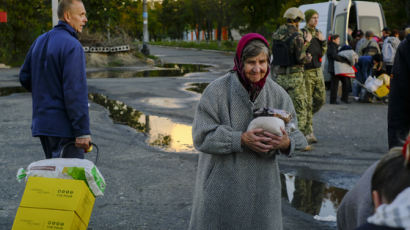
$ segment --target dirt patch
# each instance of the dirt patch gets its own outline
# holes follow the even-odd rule
[[[132,66],[145,65],[147,64],[147,60],[143,60],[135,56],[132,51],[127,52],[107,53],[86,53],[86,59],[87,67],[106,67],[127,66]]]

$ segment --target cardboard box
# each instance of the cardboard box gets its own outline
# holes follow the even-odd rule
[[[88,225],[95,200],[95,198],[84,181],[79,180],[51,178],[35,177],[29,177],[20,205],[20,207],[33,208],[51,209],[69,211],[74,211],[86,226]]]
[[[85,230],[88,228],[74,211],[70,211],[47,209],[33,208],[19,207],[14,222],[12,230]]]

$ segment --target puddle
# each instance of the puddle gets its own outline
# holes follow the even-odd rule
[[[282,197],[288,200],[291,205],[295,208],[299,210],[314,216],[318,215],[321,217],[326,217],[331,216],[336,217],[337,210],[344,196],[347,192],[347,190],[333,187],[321,182],[300,178],[290,174],[281,174],[282,190]]]
[[[18,87],[8,87],[0,88],[0,96],[6,96],[10,95],[14,93],[21,93],[28,92],[25,88],[17,86]]]
[[[123,103],[124,102],[109,99],[105,96],[100,94],[89,94],[89,99],[94,102],[103,106],[110,111],[110,117],[115,121],[113,122],[130,126],[140,132],[147,134],[147,142],[149,145],[159,147],[167,151],[176,152],[196,152],[193,146],[192,135],[192,126],[173,122],[172,120],[167,118],[143,114],[143,113],[130,107]]]
[[[168,98],[164,98],[160,97],[161,98],[145,98],[141,100],[141,102],[159,107],[174,108],[181,108],[184,106],[179,103],[180,100],[172,99]]]
[[[210,83],[190,83],[188,88],[185,89],[187,90],[198,93],[202,94],[205,89],[209,84]]]
[[[130,78],[153,77],[171,77],[186,76],[186,74],[196,72],[202,72],[209,71],[205,69],[211,67],[207,65],[193,64],[177,64],[167,63],[160,67],[160,69],[148,70],[141,71],[125,70],[116,70],[100,71],[87,73],[87,78]]]
[[[210,65],[194,64],[184,64],[170,63],[166,63],[162,65],[162,67],[167,68],[179,69],[190,72],[204,72],[208,71],[207,68],[211,67]]]

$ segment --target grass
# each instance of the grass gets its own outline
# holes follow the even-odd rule
[[[236,51],[237,41],[220,41],[222,42],[214,41],[163,41],[156,41],[154,42],[153,42],[148,43],[152,45],[156,45],[171,46],[176,47],[191,48],[212,50],[227,51]]]

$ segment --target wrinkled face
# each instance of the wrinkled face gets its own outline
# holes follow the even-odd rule
[[[248,58],[245,60],[244,67],[245,76],[250,82],[255,83],[261,80],[265,75],[267,71],[268,67],[268,58],[266,54],[262,52],[257,56]]]
[[[82,2],[77,1],[73,1],[70,8],[67,12],[64,13],[64,20],[79,33],[83,31],[83,27],[86,23],[88,21],[86,15],[86,11]]]
[[[318,18],[319,18],[318,14],[314,14],[314,16],[313,14],[308,23],[308,25],[311,27],[316,27],[318,23]]]

